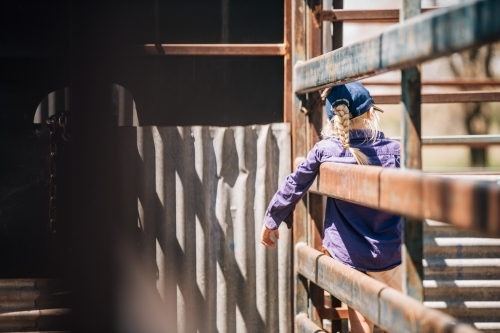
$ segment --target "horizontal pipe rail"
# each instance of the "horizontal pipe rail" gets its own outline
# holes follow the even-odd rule
[[[352,23],[395,23],[399,22],[399,17],[400,13],[399,9],[363,9],[359,10],[341,9],[335,9],[331,10],[320,11],[320,20],[325,21],[336,22],[340,21]],[[422,11],[425,12],[442,7],[429,7],[427,8],[422,8]]]
[[[299,93],[304,93],[357,80],[392,70],[407,68],[419,63],[440,57],[472,47],[489,43],[500,39],[500,21],[493,13],[500,13],[500,0],[477,0],[462,5],[438,9],[423,14],[399,24],[394,25],[379,35],[341,48],[312,59],[297,63],[294,68],[294,92]]]
[[[437,146],[441,145],[452,146],[458,146],[481,147],[485,147],[495,145],[500,145],[500,135],[455,135],[451,136],[426,136],[422,137],[422,144],[428,146]],[[400,138],[398,137],[391,137],[391,139],[400,141]]]
[[[468,168],[448,169],[438,171],[434,170],[424,171],[429,174],[438,175],[442,177],[448,177],[479,180],[488,181],[496,181],[497,183],[500,178],[500,170],[490,170],[487,168],[481,168],[472,167]]]
[[[297,272],[327,291],[351,307],[357,310],[380,327],[391,332],[433,332],[437,333],[452,332],[479,332],[469,325],[459,323],[452,317],[436,310],[427,308],[421,303],[410,297],[399,292],[376,280],[327,256],[303,243],[298,243],[296,247],[296,262]],[[310,326],[306,329],[298,332],[316,332],[311,324],[303,317],[297,316],[297,322],[306,323]]]
[[[429,93],[422,93],[422,103],[430,104],[435,103],[456,103],[479,102],[496,102],[500,101],[500,91],[463,91],[459,92],[451,92]],[[374,102],[377,104],[397,104],[401,103],[401,95],[397,94],[387,94],[383,95],[373,95]]]
[[[500,80],[496,79],[486,78],[456,78],[458,79],[434,80],[423,80],[422,83],[423,86],[500,86]],[[397,86],[401,86],[401,81],[392,81],[378,80],[369,79],[359,81],[364,85]]]
[[[71,309],[42,309],[44,310],[20,311],[0,314],[0,332],[8,332],[31,331],[37,330],[38,331],[50,331],[67,332],[64,329],[71,326]]]
[[[349,165],[329,162],[321,164],[319,176],[309,190],[313,193],[324,195],[356,203],[374,208],[420,219],[429,219],[451,223],[459,227],[485,231],[491,235],[500,234],[500,186],[496,183],[447,178],[423,173],[424,172],[374,166]]]
[[[134,54],[141,55],[156,55],[160,56],[164,55],[205,56],[285,56],[287,51],[285,44],[145,44],[134,48]]]
[[[0,295],[8,292],[22,290],[28,291],[31,290],[56,290],[68,289],[67,285],[64,281],[53,279],[0,279]]]
[[[72,304],[71,301],[71,293],[60,293],[62,294],[42,295],[29,299],[27,298],[19,300],[0,301],[0,314],[24,311],[37,310],[42,310],[62,308],[70,308]]]
[[[296,316],[296,326],[298,333],[314,333],[327,332],[318,326],[310,319],[308,318],[306,314],[302,313],[301,313]]]

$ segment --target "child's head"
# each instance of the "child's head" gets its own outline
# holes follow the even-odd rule
[[[368,90],[359,82],[354,82],[343,85],[333,87],[329,92],[326,98],[326,111],[328,118],[328,122],[322,131],[322,136],[325,138],[335,137],[340,139],[345,149],[349,150],[353,155],[359,164],[369,164],[368,157],[358,149],[350,146],[349,131],[353,129],[365,130],[370,137],[370,140],[375,140],[379,134],[379,120],[378,116],[374,111],[383,111],[374,105]]]

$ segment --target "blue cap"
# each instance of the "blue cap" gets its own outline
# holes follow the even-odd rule
[[[342,104],[347,106],[351,115],[351,119],[366,113],[373,105],[376,110],[383,112],[382,110],[375,106],[372,97],[366,88],[360,82],[352,82],[346,84],[332,87],[326,98],[326,111],[329,121],[334,117],[333,108],[341,104]]]

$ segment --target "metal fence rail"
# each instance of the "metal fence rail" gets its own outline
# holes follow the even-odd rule
[[[333,9],[331,10],[324,10],[318,13],[319,15],[318,19],[322,21],[327,21],[336,22],[338,21],[354,23],[395,23],[399,21],[400,9],[371,9],[357,10]],[[427,8],[422,8],[423,13],[440,7],[429,7]]]
[[[500,234],[500,187],[497,183],[480,182],[452,179],[426,174],[419,171],[413,171],[398,169],[391,169],[373,166],[348,165],[335,163],[323,163],[320,169],[320,174],[310,190],[311,192],[341,199],[395,213],[425,219],[431,219],[451,223],[457,226],[485,231],[491,234]]]
[[[464,91],[460,92],[451,92],[429,93],[422,93],[422,103],[430,104],[435,103],[455,103],[478,102],[496,102],[500,101],[500,91]],[[397,94],[386,95],[373,95],[374,102],[377,104],[399,104],[401,101],[401,95]]]
[[[421,303],[410,297],[402,294],[391,288],[354,269],[350,268],[312,248],[303,243],[298,243],[295,250],[297,273],[307,278],[314,283],[332,294],[350,306],[356,309],[380,327],[391,332],[444,332],[448,333],[455,332],[479,332],[468,325],[457,323],[455,319],[441,312],[424,307]],[[298,316],[296,320],[299,332],[318,332],[310,321]]]
[[[493,78],[481,78],[472,77],[468,78],[444,79],[422,80],[422,86],[500,86],[500,80]],[[401,81],[393,81],[372,79],[368,79],[360,81],[365,85],[399,86],[401,85]]]
[[[440,145],[453,146],[464,146],[473,147],[484,147],[496,145],[500,145],[500,135],[453,135],[449,136],[428,136],[422,137],[422,144],[428,146],[436,146]],[[391,137],[391,139],[395,140],[399,140],[402,138],[396,137]]]
[[[479,147],[486,147],[500,145],[500,135],[449,135],[447,136],[425,136],[421,138],[421,144],[427,146],[439,146],[443,145],[448,146],[456,146]],[[388,139],[400,141],[402,137],[391,137]],[[300,159],[295,162],[300,162],[303,160]]]
[[[500,2],[495,0],[480,0],[458,6],[439,9],[426,13],[400,24],[395,25],[379,35],[350,45],[315,58],[296,64],[294,70],[294,89],[298,94],[316,90],[330,86],[360,79],[390,70],[407,68],[415,64],[497,40],[500,35],[500,22],[493,13],[500,13]],[[413,43],[406,43],[409,39]]]
[[[307,243],[311,248],[302,245],[297,248],[295,263],[295,298],[296,328],[297,332],[319,332],[326,313],[322,299],[324,289],[365,315],[383,328],[395,332],[471,332],[476,330],[466,325],[455,325],[456,319],[422,306],[423,294],[422,237],[423,231],[421,218],[450,222],[458,226],[485,231],[491,235],[500,233],[500,187],[494,183],[457,180],[421,173],[421,144],[447,144],[488,145],[493,143],[489,137],[457,138],[421,138],[421,104],[499,101],[499,92],[457,92],[442,94],[421,94],[420,63],[491,42],[500,39],[500,21],[494,19],[500,11],[500,2],[493,0],[476,0],[457,6],[438,9],[422,14],[419,0],[404,0],[400,18],[403,22],[393,26],[377,36],[344,47],[334,46],[334,51],[321,55],[321,31],[316,22],[328,19],[342,25],[342,20],[331,15],[350,13],[322,10],[317,1],[294,0],[293,5],[293,30],[292,60],[294,64],[293,89],[296,94],[293,104],[294,115],[292,126],[293,130],[294,162],[299,162],[314,143],[321,127],[320,112],[315,107],[316,94],[307,94],[328,87],[362,79],[392,70],[402,69],[402,95],[374,96],[375,103],[402,104],[402,167],[407,169],[399,170],[365,166],[325,163],[321,167],[317,181],[311,188],[307,200],[298,205],[295,213],[294,244]],[[321,194],[404,215],[404,280],[407,296],[378,284],[368,277],[324,257],[314,250],[321,247],[322,213]],[[341,37],[341,30],[334,30],[333,41]],[[334,10],[342,9],[342,0],[334,3]],[[470,85],[464,80],[453,85]],[[475,80],[472,85],[488,84]],[[394,20],[395,13],[379,13],[394,16],[389,20]],[[300,114],[304,107],[310,112]]]
[[[134,53],[148,55],[175,55],[208,56],[282,56],[286,55],[286,45],[282,43],[278,44],[147,44],[135,47]]]
[[[297,315],[295,320],[297,333],[315,332],[316,333],[322,332],[326,332],[318,326],[303,313]]]

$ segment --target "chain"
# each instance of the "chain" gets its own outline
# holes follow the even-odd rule
[[[66,128],[68,120],[67,116],[63,112],[59,118],[58,123],[60,127],[62,127],[63,130],[62,137],[65,141],[70,141],[70,137],[68,133]]]
[[[57,191],[57,186],[56,182],[57,172],[56,163],[57,149],[56,134],[57,126],[61,127],[63,130],[61,137],[66,141],[70,141],[70,137],[67,131],[67,117],[63,112],[60,116],[56,115],[51,116],[46,120],[49,130],[50,135],[49,138],[49,171],[50,175],[49,182],[49,228],[52,233],[56,233],[57,213],[56,207]]]

